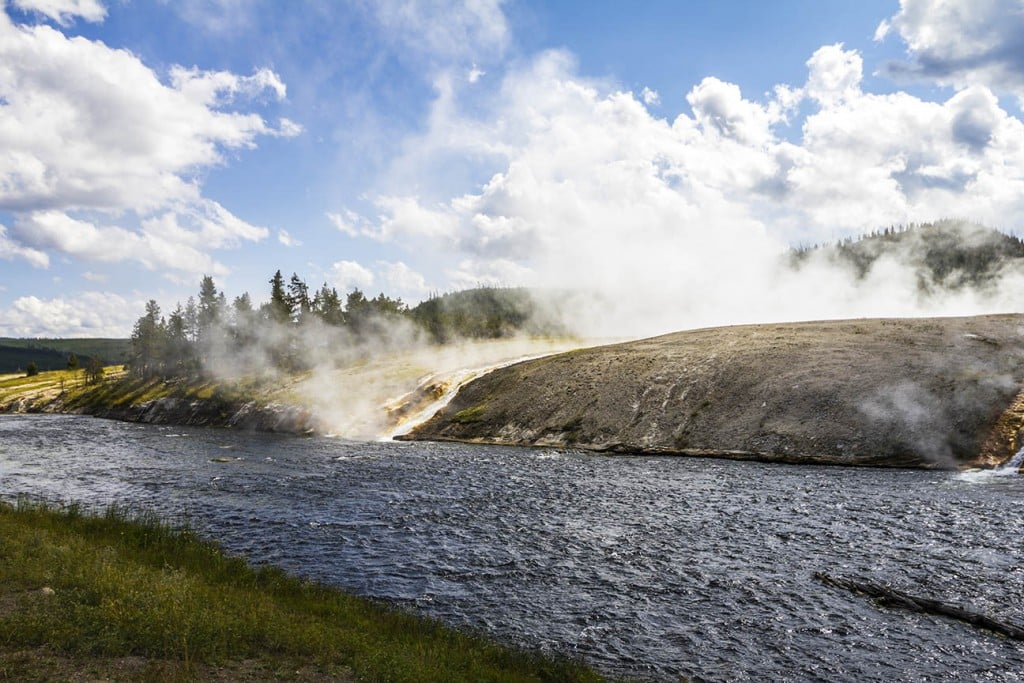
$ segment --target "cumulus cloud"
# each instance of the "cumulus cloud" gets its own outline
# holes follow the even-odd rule
[[[900,12],[880,24],[875,36],[877,40],[882,40],[895,31],[907,45],[909,61],[889,64],[886,71],[894,76],[921,78],[960,88],[976,85],[984,85],[996,90],[1016,94],[1024,105],[1024,43],[1019,39],[1024,33],[1024,5],[1018,0],[901,0]]]
[[[809,75],[804,92],[824,107],[833,107],[852,101],[860,95],[860,85],[863,74],[863,60],[857,52],[844,50],[842,43],[819,48],[808,61]]]
[[[423,299],[431,292],[424,276],[413,269],[401,260],[394,262],[382,262],[378,263],[381,279],[385,283],[388,292],[408,302],[413,302]]]
[[[75,18],[81,18],[90,22],[102,22],[106,16],[106,10],[103,4],[97,0],[13,0],[12,4],[20,10],[34,12],[47,17],[63,26],[70,24]]]
[[[45,252],[25,246],[10,239],[7,235],[7,228],[0,224],[0,258],[9,261],[16,259],[25,260],[33,266],[37,268],[47,268],[49,265],[49,257]]]
[[[274,102],[285,98],[286,86],[271,69],[257,69],[251,76],[173,66],[167,83],[131,53],[79,37],[70,38],[48,25],[16,25],[6,12],[0,12],[0,183],[0,210],[16,215],[12,237],[22,245],[21,251],[8,248],[4,252],[39,261],[36,251],[46,249],[95,261],[136,260],[149,267],[168,267],[194,272],[207,267],[224,272],[208,253],[210,249],[227,248],[244,241],[264,239],[268,231],[243,221],[219,204],[203,197],[197,170],[224,163],[224,150],[251,148],[259,136],[293,136],[302,128],[283,118],[275,129],[259,115],[228,108],[240,99],[268,97]],[[35,2],[34,9],[78,7],[87,18],[89,3]],[[86,237],[104,239],[104,248],[85,245]],[[103,226],[113,216],[123,227]]]
[[[138,310],[142,308],[143,301],[130,301],[117,294],[107,292],[87,291],[72,297],[60,297],[52,299],[42,299],[32,296],[17,298],[8,309],[0,309],[0,329],[4,329],[7,334],[20,337],[121,337],[126,329],[131,329]]]
[[[375,281],[374,275],[369,269],[354,261],[343,260],[335,263],[331,266],[330,277],[332,284],[342,292],[346,292],[356,288],[366,290],[373,286]]]
[[[91,222],[75,219],[60,211],[43,211],[25,215],[16,222],[14,229],[20,240],[35,248],[53,250],[84,261],[95,263],[114,263],[134,260],[150,270],[172,269],[191,273],[227,274],[226,267],[201,250],[200,232],[191,232],[180,227],[174,214],[167,214],[151,222],[145,231],[137,232],[114,226],[99,226]]]
[[[929,102],[905,93],[879,95],[863,92],[861,55],[838,44],[821,48],[808,59],[805,83],[781,86],[762,99],[747,98],[737,85],[712,78],[701,80],[686,97],[691,109],[670,120],[652,117],[641,98],[580,77],[565,53],[547,53],[508,75],[487,108],[460,108],[457,93],[440,93],[429,131],[408,145],[421,178],[451,165],[441,148],[453,130],[471,131],[457,139],[468,157],[492,159],[494,172],[482,185],[445,198],[393,192],[373,200],[378,216],[338,215],[335,225],[349,234],[408,246],[450,265],[447,275],[455,285],[498,284],[590,289],[603,294],[591,322],[608,322],[608,332],[622,332],[625,313],[647,324],[628,328],[641,333],[697,325],[761,320],[996,310],[1014,305],[1010,291],[993,294],[989,300],[966,297],[919,301],[914,278],[896,264],[882,263],[863,282],[824,266],[795,275],[779,265],[790,242],[821,242],[897,223],[963,215],[1001,227],[1024,220],[1024,128],[982,85],[965,89],[943,102]],[[811,108],[796,139],[781,137],[777,129],[802,101]]]

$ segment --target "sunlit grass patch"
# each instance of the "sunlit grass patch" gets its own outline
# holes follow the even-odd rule
[[[290,576],[275,568],[255,568],[188,531],[178,531],[151,515],[130,515],[114,507],[101,516],[83,514],[76,506],[58,510],[22,501],[16,506],[0,503],[0,661],[0,680],[44,676],[54,658],[69,657],[81,663],[133,657],[172,664],[171,671],[193,676],[199,667],[244,665],[267,672],[295,671],[295,662],[313,666],[319,676],[388,681],[441,681],[600,680],[596,674],[573,662],[557,661],[501,646],[381,604]]]

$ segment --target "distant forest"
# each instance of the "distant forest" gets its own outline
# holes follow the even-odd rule
[[[30,339],[0,338],[0,373],[21,373],[33,363],[41,371],[64,369],[70,364],[85,367],[89,359],[94,358],[105,365],[125,364],[132,349],[129,339],[86,338],[82,339],[62,339],[46,338]]]
[[[1007,266],[1024,267],[1024,241],[1017,237],[967,221],[944,220],[931,223],[893,226],[855,238],[847,238],[835,243],[794,248],[790,254],[790,264],[799,269],[815,257],[823,257],[833,264],[853,269],[859,278],[864,278],[882,255],[891,257],[915,269],[919,289],[924,292],[939,289],[983,288],[995,281]]]
[[[370,299],[358,287],[343,297],[327,283],[314,291],[295,273],[287,282],[279,270],[269,281],[269,299],[257,307],[247,292],[229,302],[210,275],[202,278],[197,296],[192,297],[165,316],[155,300],[151,300],[133,328],[129,366],[131,373],[146,377],[177,377],[199,372],[227,358],[249,358],[284,370],[299,371],[339,356],[350,355],[350,351],[406,343],[415,339],[441,344],[460,339],[502,338],[519,333],[540,334],[561,334],[566,331],[555,324],[539,322],[538,304],[527,288],[481,288],[434,296],[412,308],[382,293]]]

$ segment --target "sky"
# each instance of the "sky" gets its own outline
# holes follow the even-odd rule
[[[149,298],[168,310],[197,292],[201,276],[211,274],[230,300],[244,291],[264,302],[273,272],[297,273],[310,285],[383,292],[412,304],[430,295],[478,285],[591,288],[624,301],[641,320],[672,312],[639,331],[756,320],[996,310],[1014,307],[1015,281],[993,299],[909,305],[898,273],[881,273],[867,289],[823,272],[790,279],[771,265],[787,247],[828,241],[897,224],[961,217],[1020,235],[1024,220],[1024,1],[1012,0],[642,2],[493,0],[296,0],[0,0],[0,337],[128,336]],[[627,324],[609,313],[606,328]]]

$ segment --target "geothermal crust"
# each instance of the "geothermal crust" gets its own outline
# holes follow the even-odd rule
[[[997,464],[1011,457],[1024,435],[1024,315],[997,315],[965,318],[883,319],[752,325],[687,331],[638,341],[565,353],[500,369],[464,386],[446,408],[404,438],[587,449],[606,452],[704,455],[793,463],[941,468]]]

